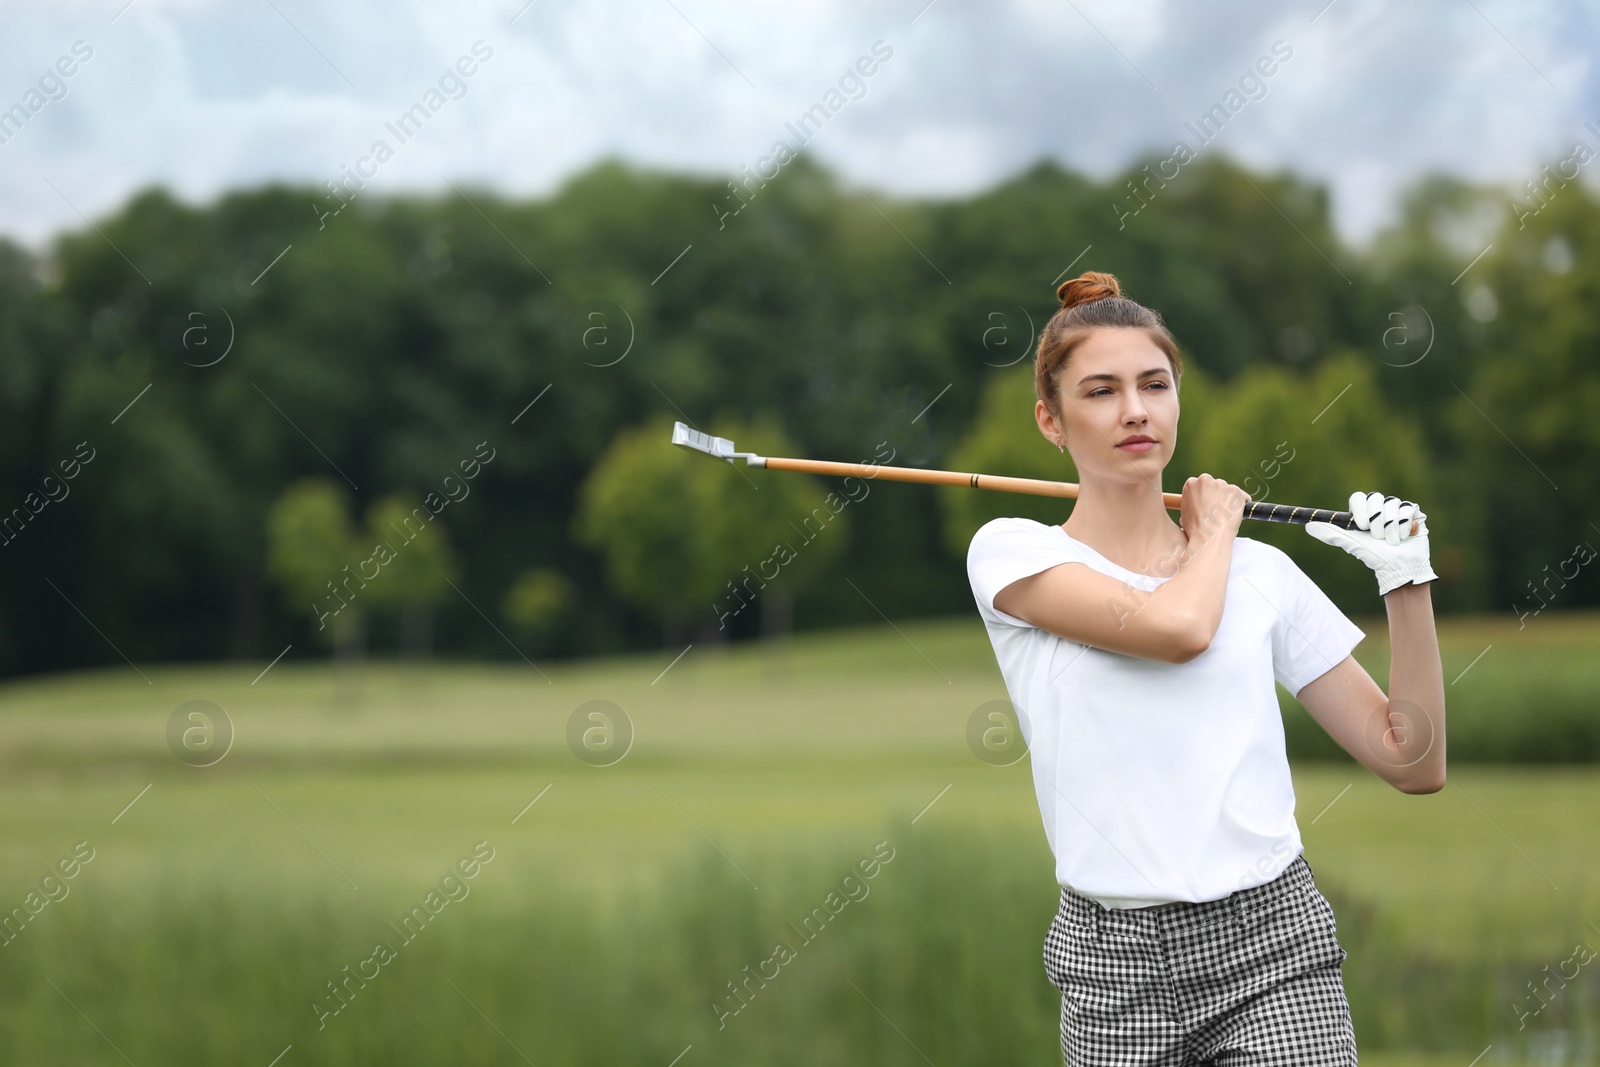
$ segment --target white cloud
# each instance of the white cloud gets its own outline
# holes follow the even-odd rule
[[[1167,0],[986,3],[938,0],[915,20],[924,0],[869,7],[844,3],[713,5],[707,0],[600,0],[578,4],[539,0],[511,21],[526,0],[443,5],[417,0],[355,0],[335,6],[308,1],[137,0],[112,22],[122,0],[8,3],[0,27],[0,107],[10,106],[77,39],[95,48],[62,99],[42,108],[0,152],[0,231],[36,245],[83,222],[48,182],[91,218],[116,210],[134,190],[158,182],[193,200],[276,179],[319,185],[352,161],[476,39],[488,41],[495,56],[373,180],[378,191],[445,190],[445,178],[491,185],[510,195],[543,195],[603,154],[707,174],[754,161],[878,39],[895,53],[813,141],[811,151],[861,185],[912,195],[960,195],[982,189],[1044,155],[1102,177],[1146,150],[1166,151],[1195,116],[1219,99],[1277,38],[1296,53],[1205,151],[1223,151],[1262,167],[1286,166],[1332,185],[1337,224],[1349,238],[1364,239],[1392,213],[1397,189],[1428,169],[1517,184],[1566,151],[1600,109],[1591,71],[1599,14],[1575,5],[1393,5],[1374,0],[1275,4],[1257,0],[1198,6]]]

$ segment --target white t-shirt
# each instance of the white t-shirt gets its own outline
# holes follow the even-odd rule
[[[1185,664],[1172,664],[1116,653],[1060,637],[994,608],[994,596],[1012,582],[1064,563],[1078,562],[1124,582],[1125,600],[1106,609],[1133,612],[1167,579],[1123,569],[1059,527],[1023,518],[999,518],[984,524],[971,541],[967,561],[969,580],[1029,750],[1045,832],[1055,857],[1058,883],[1113,909],[1218,899],[1277,877],[1302,851],[1275,679],[1293,694],[1341,662],[1365,635],[1284,552],[1263,542],[1237,536],[1232,553],[1223,617],[1208,650]]]

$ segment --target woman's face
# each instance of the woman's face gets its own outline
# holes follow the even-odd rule
[[[1167,355],[1151,341],[1145,330],[1134,328],[1101,328],[1076,347],[1064,366],[1057,371],[1059,412],[1052,413],[1041,400],[1036,405],[1036,419],[1042,433],[1053,443],[1064,443],[1081,475],[1117,481],[1152,481],[1171,459],[1176,442],[1179,407],[1177,390]],[[1122,442],[1139,434],[1154,440],[1154,444],[1131,447]]]

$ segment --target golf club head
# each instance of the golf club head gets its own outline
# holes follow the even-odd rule
[[[732,440],[710,435],[692,428],[680,421],[675,421],[673,429],[672,440],[673,444],[720,458],[732,463],[736,457],[744,457],[749,465],[753,459],[761,458],[752,452],[736,452]]]

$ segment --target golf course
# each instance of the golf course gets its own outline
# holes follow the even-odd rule
[[[0,1067],[1600,1067],[1600,161],[1600,6],[1178,3],[631,4],[111,1],[6,6],[0,132],[0,634]]]
[[[5,1063],[328,1064],[1052,1064],[1060,1004],[1039,957],[1057,896],[1027,760],[981,759],[968,742],[970,719],[1006,692],[976,616],[537,667],[444,662],[139,664],[13,681],[0,689],[5,927],[0,1057]],[[1536,761],[1545,720],[1566,739],[1593,737],[1600,616],[1573,612],[1519,630],[1514,618],[1458,617],[1440,622],[1454,763],[1441,793],[1405,796],[1345,757],[1295,760],[1297,816],[1319,886],[1335,906],[1364,1064],[1592,1063],[1600,985],[1579,946],[1600,946],[1600,771],[1595,764]],[[202,761],[168,724],[189,700],[215,704]],[[1388,672],[1382,618],[1365,618],[1357,657],[1381,683]],[[1282,693],[1291,751],[1317,753],[1317,726]],[[1493,743],[1533,754],[1517,764],[1477,759]]]

